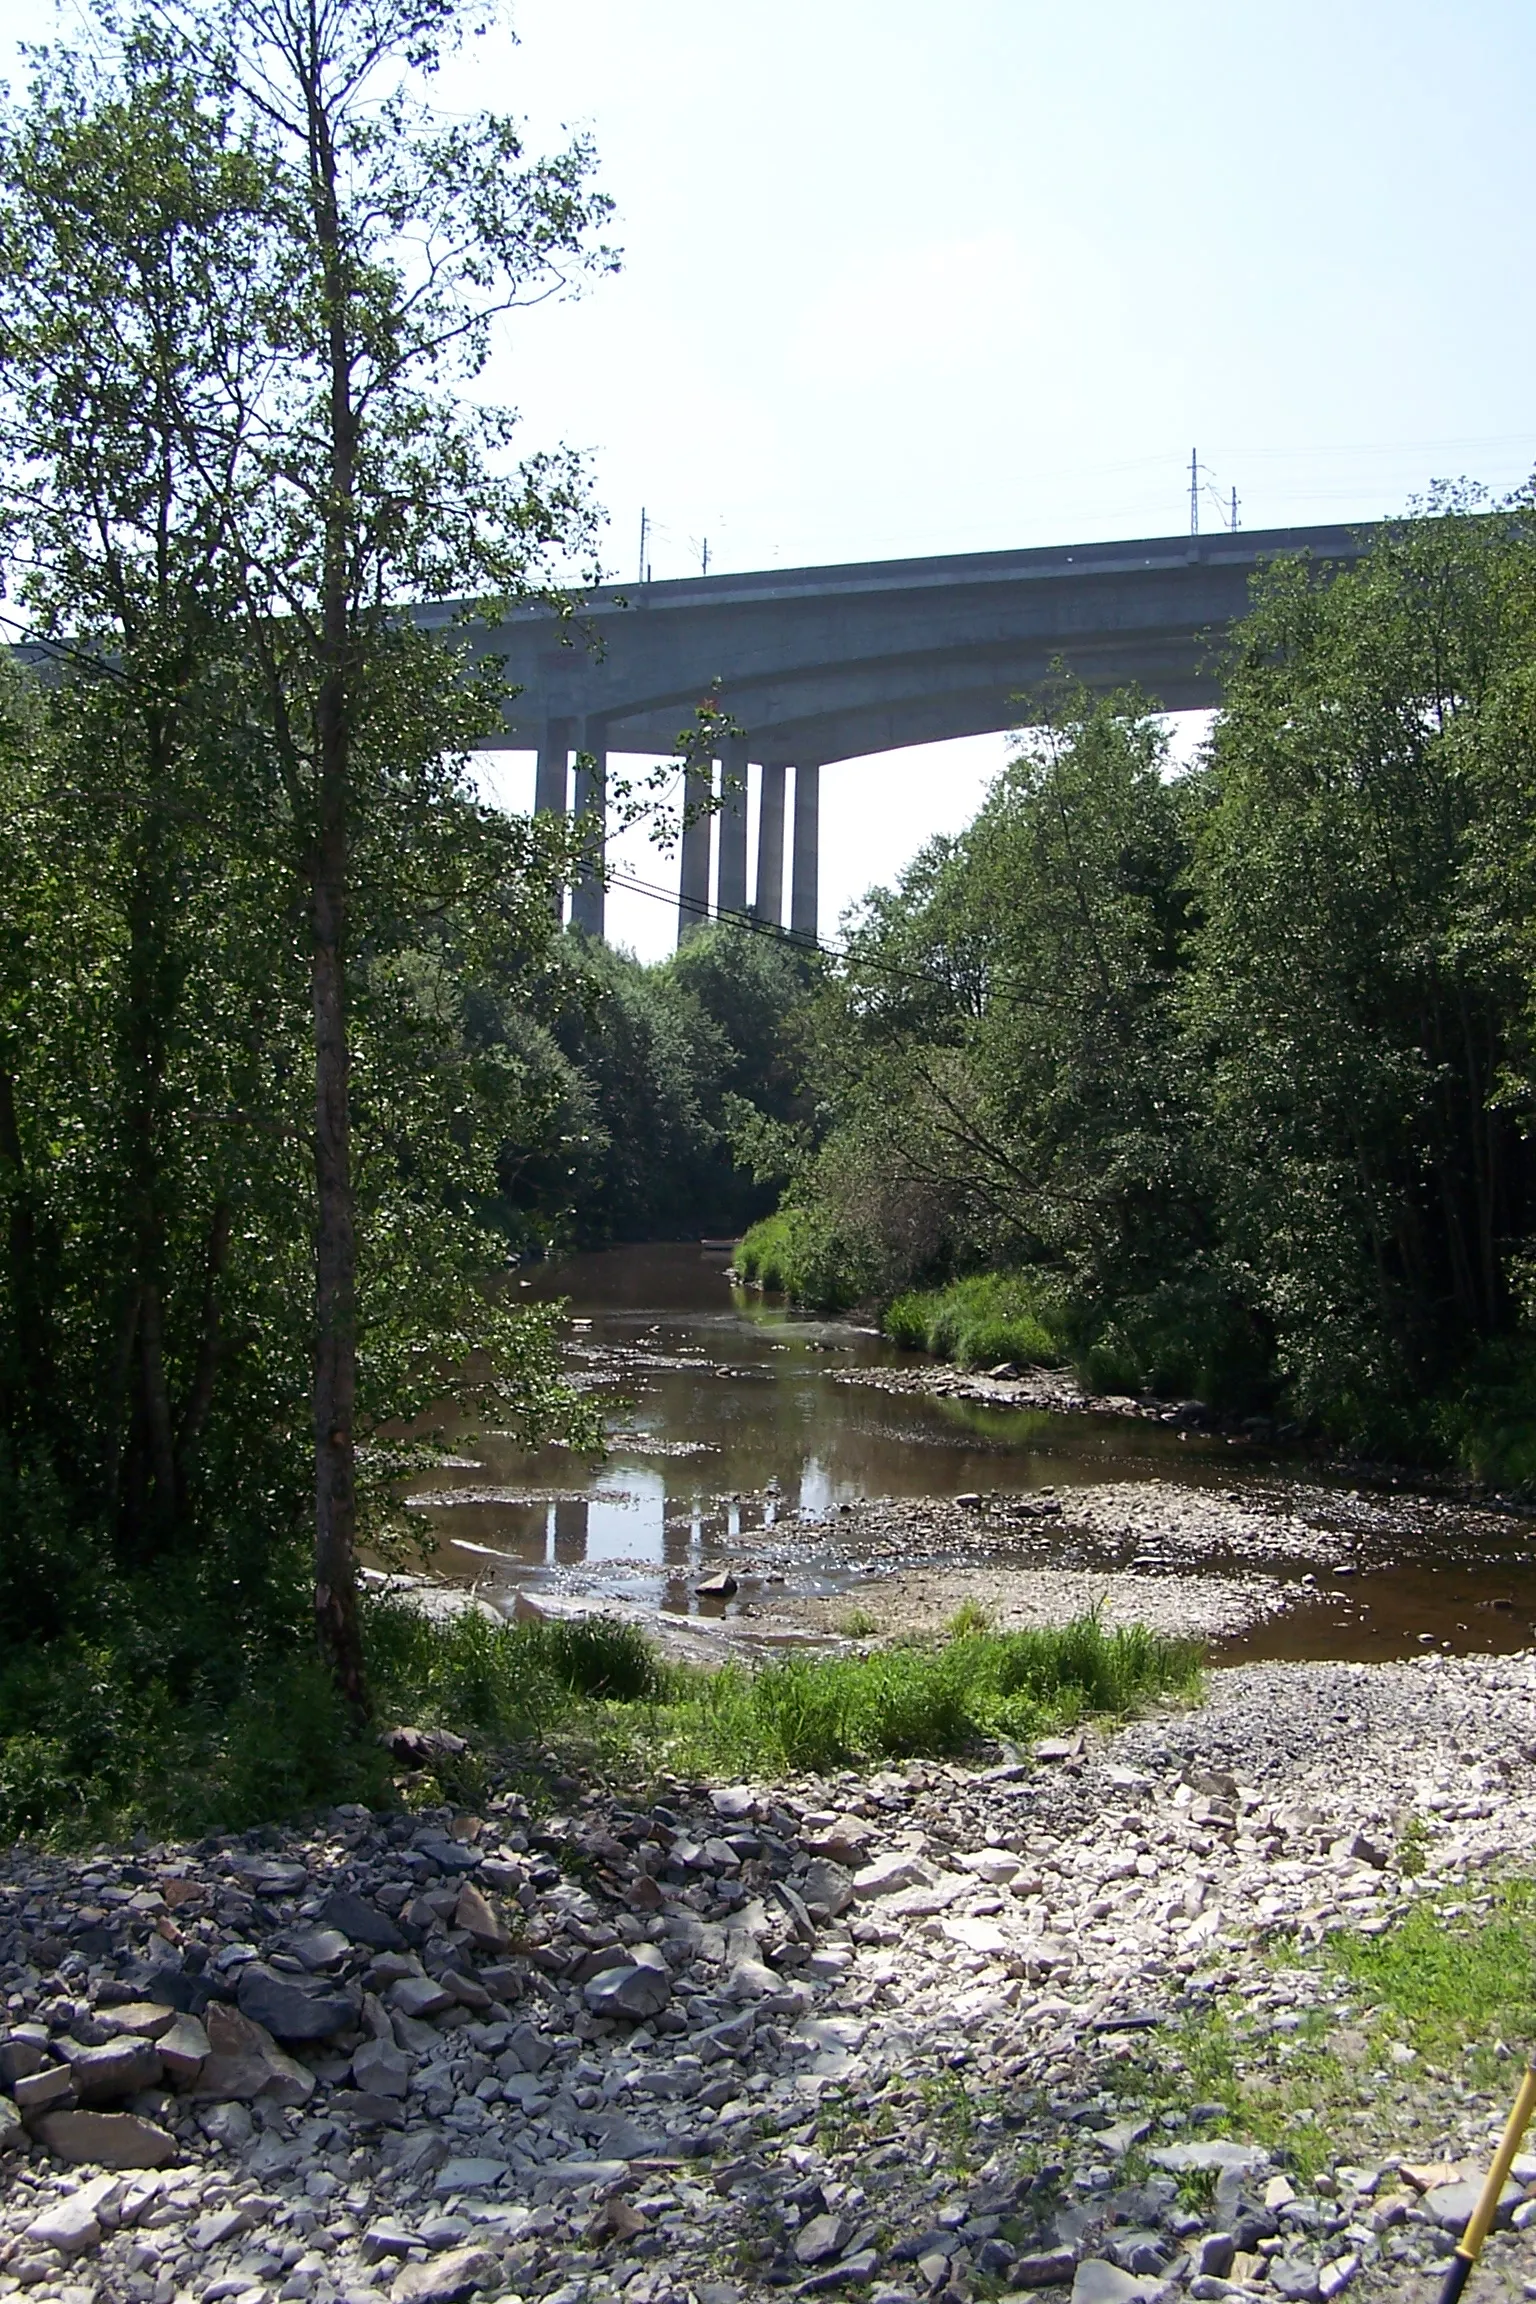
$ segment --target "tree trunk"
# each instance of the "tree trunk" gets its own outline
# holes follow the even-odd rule
[[[316,1479],[315,1611],[318,1635],[337,1686],[357,1719],[368,1714],[356,1581],[355,1413],[357,1341],[355,1208],[350,1166],[348,1023],[345,980],[353,717],[350,573],[355,511],[356,412],[352,402],[349,322],[352,287],[341,228],[337,160],[325,98],[325,61],[312,17],[303,72],[309,131],[312,217],[320,259],[329,390],[320,644],[320,675],[315,714],[317,815],[312,859],[312,985],[316,1066],[317,1324],[314,1408]]]
[[[316,1065],[316,1351],[313,1392],[316,1490],[315,1610],[318,1636],[339,1689],[355,1715],[366,1715],[367,1704],[356,1588],[356,1508],[354,1423],[357,1343],[355,1227],[349,1139],[349,1067],[344,948],[346,845],[344,811],[323,799],[320,847],[313,896],[312,994]]]

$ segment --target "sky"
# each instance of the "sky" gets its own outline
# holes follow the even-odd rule
[[[609,518],[608,569],[632,579],[644,506],[656,578],[722,570],[1170,534],[1188,527],[1191,449],[1208,479],[1202,522],[1216,527],[1235,487],[1243,526],[1372,517],[1402,508],[1439,478],[1465,475],[1503,492],[1536,467],[1536,299],[1532,293],[1536,11],[1524,0],[819,0],[513,0],[510,19],[441,76],[439,98],[456,111],[487,104],[527,117],[530,150],[591,133],[625,266],[578,301],[517,315],[497,350],[489,388],[521,409],[530,448],[563,441],[586,450]],[[822,775],[822,933],[872,882],[889,880],[926,837],[964,824],[1008,750],[1000,736],[834,766]],[[669,948],[675,925],[666,903],[618,888],[610,897],[610,932],[650,957]],[[0,40],[68,30],[72,10],[0,0]],[[509,805],[531,801],[532,759],[504,755],[487,772]],[[642,852],[638,874],[655,882],[676,868]]]

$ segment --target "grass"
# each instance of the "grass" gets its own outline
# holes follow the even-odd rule
[[[845,1309],[860,1295],[853,1276],[853,1262],[821,1212],[788,1204],[749,1228],[734,1252],[734,1267],[741,1279],[771,1292],[783,1293],[795,1301],[829,1311]]]
[[[1536,2028],[1536,1881],[1520,1878],[1493,1884],[1469,1910],[1463,1901],[1426,1900],[1377,1937],[1339,1929],[1303,1965],[1318,1975],[1319,2003],[1305,2010],[1295,2031],[1278,2034],[1244,1996],[1163,2029],[1137,2080],[1151,2109],[1180,2112],[1199,2100],[1223,2105],[1232,2132],[1248,2135],[1280,2155],[1306,2180],[1339,2155],[1371,2163],[1386,2148],[1427,2151],[1458,2119],[1467,2089],[1487,2091],[1497,2107],[1513,2097],[1518,2064]]]
[[[439,1767],[422,1792],[470,1802],[537,1752],[640,1783],[671,1770],[718,1776],[809,1772],[920,1755],[961,1754],[997,1737],[1017,1738],[1099,1714],[1122,1715],[1159,1696],[1192,1696],[1199,1682],[1196,1649],[1135,1627],[1107,1630],[1094,1614],[1059,1628],[998,1635],[971,1625],[944,1641],[897,1644],[856,1656],[792,1656],[755,1672],[733,1665],[713,1674],[667,1665],[637,1626],[601,1618],[501,1625],[475,1612],[436,1622],[399,1601],[372,1600],[364,1612],[368,1666],[378,1722],[449,1727],[469,1740],[469,1753]],[[372,1734],[352,1731],[310,1647],[296,1639],[226,1664],[224,1690],[208,1674],[180,1684],[159,1653],[134,1634],[113,1650],[56,1647],[14,1656],[0,1674],[0,1833],[75,1842],[145,1830],[181,1834],[242,1829],[348,1799],[383,1805],[394,1797],[390,1764]]]
[[[963,1278],[939,1289],[908,1292],[896,1298],[885,1313],[884,1331],[895,1343],[973,1368],[1012,1362],[1033,1366],[1061,1364],[1068,1355],[1061,1307],[1038,1275],[1019,1273],[982,1273]]]

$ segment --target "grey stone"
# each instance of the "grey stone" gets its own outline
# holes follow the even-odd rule
[[[657,2014],[668,2005],[671,1995],[670,1974],[655,1947],[642,1945],[633,1948],[633,1964],[605,1970],[585,1983],[582,1996],[593,2014],[642,2020]]]
[[[210,2051],[210,2042],[205,2026],[196,2017],[178,2013],[154,2042],[166,2076],[179,2085],[194,2081],[198,2077]]]
[[[100,2046],[87,2048],[75,2057],[70,2068],[77,2101],[89,2104],[105,2103],[157,2084],[162,2076],[162,2060],[156,2044],[149,2040],[127,2035]]]
[[[1423,2207],[1440,2227],[1459,2236],[1472,2214],[1481,2195],[1481,2184],[1477,2182],[1460,2182],[1436,2186],[1424,2195]],[[1495,2217],[1495,2226],[1506,2225],[1524,2196],[1520,2186],[1507,2182],[1501,2193]]]
[[[515,2055],[523,2071],[534,2074],[542,2072],[553,2054],[552,2043],[531,2025],[521,2024],[514,2029],[507,2044],[509,2052]]]
[[[390,2007],[399,2014],[416,2021],[438,2014],[454,2004],[454,1994],[431,1977],[413,1975],[398,1980],[389,1987],[387,1997]]]
[[[620,2159],[572,2160],[542,2162],[538,2171],[541,2179],[565,2186],[580,2187],[591,2186],[606,2187],[622,2182],[629,2174],[629,2162]]]
[[[834,2214],[823,2214],[810,2219],[796,2234],[792,2250],[800,2264],[809,2267],[824,2263],[839,2255],[849,2235],[846,2220]]]
[[[54,2248],[68,2257],[82,2254],[98,2245],[103,2235],[97,2212],[122,2189],[121,2178],[107,2174],[83,2185],[75,2193],[52,2203],[25,2226],[24,2237],[36,2245]]]
[[[879,2264],[878,2251],[871,2246],[817,2270],[799,2284],[799,2294],[815,2295],[841,2286],[864,2283],[872,2278]]]
[[[1075,2251],[1068,2246],[1024,2255],[1016,2259],[1009,2276],[1014,2289],[1031,2290],[1064,2283],[1072,2277],[1076,2261]]]
[[[352,2060],[353,2078],[357,2089],[389,2097],[403,2097],[408,2093],[413,2061],[392,2041],[370,2040],[356,2051]]]
[[[362,1998],[355,1988],[279,1972],[254,1960],[241,1968],[236,1997],[241,2013],[262,2026],[277,2039],[302,2040],[322,2039],[356,2022]]]
[[[1148,2156],[1153,2165],[1177,2173],[1189,2170],[1214,2170],[1219,2174],[1254,2175],[1269,2167],[1269,2154],[1259,2147],[1219,2138],[1205,2141],[1184,2142],[1151,2151]]]
[[[627,2115],[618,2115],[601,2123],[594,2133],[594,2141],[602,2157],[634,2160],[663,2150],[662,2140],[656,2133],[647,2131]]]
[[[237,2150],[249,2142],[254,2132],[254,2122],[245,2104],[237,2100],[212,2103],[200,2116],[200,2125],[212,2141]]]
[[[1316,2264],[1300,2260],[1276,2258],[1270,2262],[1268,2283],[1273,2293],[1291,2304],[1315,2304],[1320,2295],[1319,2268]]]
[[[755,1804],[755,1795],[750,1786],[717,1787],[710,1792],[710,1802],[717,1817],[727,1821],[743,1821],[751,1818]]]
[[[62,2065],[51,2065],[36,2073],[18,2079],[14,2086],[14,2098],[19,2111],[30,2119],[49,2108],[74,2102],[74,2084],[70,2067]]]
[[[305,1931],[292,1938],[291,1949],[307,1970],[317,1972],[336,1966],[348,1956],[352,1948],[348,1936],[336,1927],[317,1927]]]
[[[1236,2251],[1234,2235],[1226,2232],[1208,2233],[1201,2239],[1194,2253],[1197,2273],[1223,2279],[1228,2275]]]
[[[807,1905],[819,1905],[835,1917],[844,1912],[854,1900],[853,1877],[844,1867],[826,1858],[818,1857],[811,1862],[800,1885],[800,1891]]]
[[[147,2118],[132,2114],[81,2109],[50,2111],[38,2120],[36,2132],[45,2146],[63,2160],[76,2164],[89,2163],[112,2168],[157,2168],[176,2156],[175,2138]]]
[[[466,1874],[479,1868],[482,1859],[478,1851],[461,1843],[441,1838],[435,1838],[420,1843],[421,1853],[425,1855],[441,1869],[451,1875]]]
[[[338,1930],[354,1943],[360,1943],[380,1951],[401,1950],[405,1943],[404,1935],[395,1922],[374,1903],[350,1891],[338,1891],[329,1897],[322,1909],[321,1917],[330,1927]]]
[[[1078,2264],[1071,2293],[1072,2304],[1143,2304],[1157,2295],[1161,2286],[1159,2281],[1133,2275],[1102,2259],[1089,2259]]]
[[[432,2187],[439,2198],[466,2191],[492,2189],[508,2175],[508,2164],[505,2160],[486,2157],[466,2156],[448,2159],[438,2170]]]
[[[499,2268],[496,2257],[485,2247],[469,2245],[441,2254],[419,2265],[406,2265],[396,2277],[391,2292],[395,2304],[458,2304],[477,2290],[499,2284]]]
[[[397,2223],[385,2220],[368,2227],[361,2236],[360,2249],[365,2262],[371,2264],[394,2258],[405,2258],[415,2243],[414,2236]]]
[[[8,2096],[0,2095],[0,2156],[22,2148],[26,2141],[26,2131],[14,2102]]]

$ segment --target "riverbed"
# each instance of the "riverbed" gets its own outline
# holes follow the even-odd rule
[[[1001,1625],[1057,1619],[1084,1606],[1200,1636],[1219,1662],[1269,1658],[1373,1660],[1422,1652],[1507,1652],[1532,1645],[1536,1599],[1528,1520],[1383,1479],[1378,1485],[1268,1446],[1139,1412],[1014,1406],[1006,1379],[977,1399],[953,1394],[949,1374],[857,1321],[810,1317],[734,1283],[727,1255],[692,1244],[650,1244],[576,1256],[522,1280],[529,1295],[562,1298],[568,1375],[603,1401],[609,1452],[593,1463],[560,1448],[528,1453],[510,1435],[457,1421],[446,1459],[410,1485],[406,1504],[432,1575],[475,1586],[498,1607],[608,1605],[720,1645],[855,1642],[939,1626],[969,1602]]]

